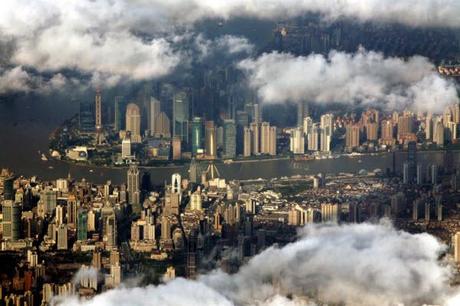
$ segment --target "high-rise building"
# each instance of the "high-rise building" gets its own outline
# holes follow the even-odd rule
[[[305,135],[309,135],[312,131],[313,125],[313,119],[310,117],[305,117],[303,123],[303,131]]]
[[[131,146],[131,141],[130,137],[125,137],[122,141],[122,157],[123,159],[127,159],[132,157]]]
[[[130,132],[131,138],[131,142],[134,143],[139,143],[142,141],[141,136],[141,116],[139,107],[135,104],[133,103],[129,103],[126,109],[126,131]]]
[[[340,205],[338,204],[334,204],[322,203],[321,206],[321,218],[322,222],[327,222],[338,223],[340,220]]]
[[[2,205],[3,219],[2,223],[3,231],[3,239],[8,240],[17,240],[20,238],[21,226],[21,207],[19,203],[16,203],[12,200],[4,200]]]
[[[68,228],[66,224],[62,224],[58,226],[57,231],[57,249],[60,250],[67,250],[68,248]]]
[[[454,255],[454,260],[458,265],[460,262],[460,232],[457,232],[453,237]]]
[[[189,137],[188,123],[189,119],[189,106],[190,108],[189,97],[185,91],[180,91],[174,95],[173,104],[173,136],[179,137],[187,146],[189,142],[188,136]]]
[[[251,153],[254,155],[258,155],[260,152],[260,133],[259,124],[255,122],[253,122],[250,124],[251,136]]]
[[[86,133],[94,131],[95,123],[94,108],[94,104],[89,102],[85,100],[81,100],[79,106],[79,128],[81,132],[86,132]]]
[[[165,112],[160,112],[155,121],[155,130],[157,134],[155,136],[161,137],[165,137],[169,138],[171,136],[170,125],[170,121],[168,117]]]
[[[445,136],[444,126],[441,120],[437,120],[435,124],[434,125],[433,142],[437,144],[439,146],[444,146],[444,142],[445,140],[444,136]]]
[[[98,90],[96,91],[95,102],[95,126],[96,130],[100,130],[102,127],[102,100],[100,90]]]
[[[397,123],[398,121],[398,141],[403,144],[404,140],[408,135],[413,133],[413,128],[414,119],[411,113],[404,113],[403,116],[399,117]]]
[[[249,127],[244,127],[244,132],[243,137],[244,141],[243,154],[244,157],[249,157],[251,154],[251,141],[252,135],[251,131]]]
[[[77,240],[83,241],[87,240],[88,226],[88,214],[86,210],[82,209],[80,209],[78,213],[77,230]]]
[[[378,137],[378,123],[376,122],[368,122],[365,127],[366,131],[366,135],[367,141],[377,141]]]
[[[203,153],[203,123],[202,118],[198,117],[194,117],[192,121],[191,128],[191,130],[192,154],[195,155]]]
[[[295,154],[304,154],[305,152],[305,139],[302,127],[298,127],[293,130],[291,134],[290,141],[290,151]]]
[[[66,216],[67,218],[67,224],[73,228],[75,228],[75,227],[77,223],[77,215],[78,203],[76,197],[73,195],[69,195],[67,202]]]
[[[255,103],[254,106],[253,118],[253,122],[254,122],[258,124],[261,122],[261,111],[260,107],[258,103]]]
[[[392,120],[383,120],[381,124],[381,129],[382,135],[381,140],[382,138],[382,143],[389,146],[393,145],[395,141],[394,142],[393,129],[393,123],[390,121]]]
[[[346,126],[346,149],[350,151],[360,146],[360,130],[358,125],[354,124]]]
[[[149,125],[150,135],[153,136],[157,136],[160,132],[161,131],[157,130],[158,125],[156,121],[158,120],[158,116],[160,115],[161,111],[160,101],[153,97],[151,97],[149,107],[150,105],[149,118]]]
[[[129,203],[133,205],[140,204],[140,193],[139,188],[140,190],[139,177],[139,170],[137,166],[135,165],[131,165],[128,170],[127,175],[127,187]]]
[[[216,128],[213,121],[206,121],[205,124],[205,151],[207,158],[216,158],[217,156],[217,133]]]
[[[182,158],[181,145],[181,138],[177,136],[174,136],[171,141],[172,153],[172,159],[175,160],[179,160]]]
[[[262,122],[260,128],[260,153],[264,154],[268,154],[270,150],[270,124],[267,122]]]
[[[14,184],[15,177],[13,175],[9,175],[3,178],[3,199],[6,200],[14,200],[15,197]]]
[[[321,151],[326,152],[330,151],[331,149],[332,136],[334,132],[333,118],[333,114],[325,114],[321,116],[320,124],[321,132],[320,147]]]
[[[431,114],[428,114],[425,121],[425,136],[426,140],[431,140],[433,137],[433,119]]]
[[[123,123],[125,120],[124,100],[124,96],[117,96],[115,97],[114,108],[114,130],[117,132],[123,129]]]
[[[224,121],[224,148],[223,153],[224,157],[229,158],[234,158],[236,155],[236,128],[235,121],[230,119]]]
[[[172,175],[171,182],[172,192],[181,194],[181,183],[182,181],[181,176],[179,173],[175,173]]]
[[[314,123],[310,132],[307,136],[307,147],[309,151],[316,151],[320,150],[320,143],[321,129],[318,123]]]
[[[103,239],[106,244],[106,248],[108,249],[112,249],[112,248],[117,246],[117,222],[115,213],[113,211],[113,213],[107,216],[104,221],[104,234]]]
[[[51,215],[54,211],[56,207],[57,201],[57,195],[55,191],[50,188],[47,188],[41,192],[40,195],[40,201],[43,203],[44,207],[45,214],[47,214]]]
[[[277,129],[275,126],[271,126],[273,127],[270,127],[269,136],[269,150],[268,154],[274,156],[277,154]]]

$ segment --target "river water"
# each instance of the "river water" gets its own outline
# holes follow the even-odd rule
[[[80,179],[84,178],[95,183],[102,183],[110,179],[115,185],[126,181],[126,169],[120,169],[98,168],[71,164],[56,160],[42,161],[39,152],[48,152],[48,135],[65,120],[77,112],[79,106],[62,97],[53,99],[37,100],[28,98],[20,99],[14,103],[0,103],[0,168],[9,168],[19,175],[30,176],[37,176],[42,179],[51,180],[66,177],[70,174],[73,178]],[[218,163],[217,167],[222,177],[229,179],[240,179],[269,178],[286,176],[314,174],[322,172],[329,174],[344,172],[356,173],[362,169],[370,171],[378,168],[384,170],[393,168],[393,154],[389,153],[372,156],[344,157],[332,159],[305,161],[280,160],[260,161],[226,164]],[[172,167],[148,169],[151,175],[151,181],[158,184],[170,179],[171,174],[178,172],[186,176],[189,166]],[[435,163],[441,166],[445,163],[445,154],[441,152],[418,152],[418,160],[427,163]],[[395,169],[399,172],[406,153],[396,153],[395,158]],[[452,161],[453,165],[458,165],[460,161],[460,152],[454,152]]]

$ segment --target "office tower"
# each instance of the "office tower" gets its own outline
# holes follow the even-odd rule
[[[66,211],[67,223],[74,228],[76,224],[77,218],[77,208],[78,204],[75,196],[73,195],[69,195],[67,202],[67,207]]]
[[[413,183],[416,176],[417,155],[417,146],[415,141],[410,141],[408,144],[408,153],[407,157],[408,173],[408,183]]]
[[[224,123],[224,148],[223,153],[224,157],[229,158],[234,158],[236,155],[236,128],[235,121],[233,120],[225,120]]]
[[[57,249],[60,250],[67,250],[68,248],[68,242],[67,233],[68,229],[66,224],[60,224],[57,230]]]
[[[171,225],[168,217],[166,216],[162,216],[161,221],[161,240],[165,240],[164,241],[171,239]]]
[[[192,121],[191,130],[192,136],[191,134],[192,150],[192,154],[195,155],[203,153],[203,144],[202,146],[203,140],[203,123],[202,118],[198,117],[194,117]]]
[[[259,124],[261,121],[261,110],[258,103],[256,103],[254,104],[253,115],[253,122]]]
[[[367,123],[365,127],[366,131],[367,142],[368,141],[377,141],[378,137],[378,123],[376,122],[369,122],[371,123]]]
[[[47,214],[51,215],[54,211],[56,207],[57,199],[57,195],[55,191],[49,188],[44,189],[40,194],[40,200],[43,204],[44,206],[45,214]]]
[[[122,141],[122,158],[125,159],[130,158],[132,157],[131,146],[131,140],[129,136],[127,137],[125,137]]]
[[[325,114],[321,116],[320,125],[321,130],[320,133],[320,150],[324,152],[329,152],[331,149],[332,136],[334,131],[333,120],[333,115],[331,114]]]
[[[310,132],[307,136],[307,147],[309,151],[316,151],[320,150],[321,138],[320,140],[321,134],[321,129],[319,124],[315,122],[315,125],[314,123]]]
[[[429,222],[431,218],[431,203],[427,202],[425,203],[424,212],[425,222]]]
[[[425,179],[424,178],[424,173],[422,164],[417,164],[416,170],[416,174],[417,180],[416,178],[417,184],[417,185],[421,185],[423,184]]]
[[[454,254],[454,259],[455,263],[459,264],[460,262],[460,232],[458,232],[453,236]]]
[[[302,126],[294,129],[291,133],[290,142],[290,151],[295,154],[304,154],[305,152],[305,140]]]
[[[407,161],[403,163],[403,184],[409,184],[410,182],[409,168],[409,164]]]
[[[245,127],[249,125],[249,115],[247,112],[238,110],[236,113],[236,117],[235,122],[236,120],[236,125],[240,127]]]
[[[140,204],[140,194],[139,187],[140,189],[139,178],[139,170],[137,166],[135,165],[131,165],[128,170],[127,173],[127,187],[129,203],[134,205],[135,204]]]
[[[383,144],[390,146],[394,144],[393,127],[393,122],[392,124],[391,120],[383,120],[381,124],[381,129],[382,135],[381,139]]]
[[[433,137],[433,119],[431,114],[427,114],[427,116],[425,122],[425,136],[426,140],[431,140]]]
[[[452,121],[458,124],[460,123],[460,104],[458,103],[454,103],[456,104],[452,105]]]
[[[15,195],[14,186],[14,180],[15,180],[14,176],[10,175],[4,178],[3,179],[3,199],[6,200],[14,200]]]
[[[171,137],[170,125],[170,121],[168,117],[165,112],[160,112],[155,121],[155,130],[158,134],[154,136],[161,137],[167,137],[167,138]]]
[[[188,136],[189,135],[188,131],[189,109],[189,97],[185,91],[180,91],[174,95],[173,104],[173,136],[180,137],[181,141],[188,145],[189,141]]]
[[[260,128],[260,153],[264,154],[268,154],[270,149],[269,143],[270,141],[270,124],[267,122],[262,122]]]
[[[243,155],[244,157],[248,157],[251,156],[251,141],[252,135],[251,131],[249,127],[244,127],[244,132],[243,137],[244,141],[243,150]]]
[[[181,141],[180,137],[176,136],[174,136],[171,141],[172,153],[172,159],[175,160],[179,160],[182,158],[181,145]]]
[[[205,124],[205,151],[207,158],[216,158],[217,154],[217,133],[216,128],[213,121],[206,121]]]
[[[450,107],[449,106],[445,108],[443,114],[443,118],[442,118],[444,125],[448,125],[446,124],[452,121],[452,115]]]
[[[451,143],[457,139],[458,137],[457,131],[458,129],[458,124],[454,122],[448,122],[446,126],[445,124],[445,140]]]
[[[308,102],[302,101],[300,102],[298,102],[297,109],[297,127],[303,127],[303,119],[309,115],[309,109],[307,103]]]
[[[123,129],[123,123],[125,120],[124,100],[124,96],[117,96],[115,97],[114,108],[114,130],[117,132]]]
[[[351,124],[346,127],[346,148],[349,152],[358,147],[359,147],[360,143],[360,131],[359,126],[355,124]]]
[[[68,192],[68,183],[69,183],[67,179],[57,179],[56,182],[56,188],[57,188],[59,192],[66,193]]]
[[[305,117],[303,123],[303,131],[305,135],[309,135],[312,131],[313,127],[313,119],[310,117]]]
[[[139,107],[135,104],[133,103],[129,103],[126,109],[126,127],[125,127],[127,132],[130,132],[131,138],[131,142],[134,143],[139,143],[142,141],[141,136],[141,116]]]
[[[435,185],[438,184],[438,166],[436,164],[432,164],[430,168],[431,184]]]
[[[20,239],[21,225],[21,207],[19,203],[16,203],[12,200],[4,200],[2,204],[3,222],[2,220],[3,234],[3,239],[8,240],[12,240],[14,241]]]
[[[115,214],[113,211],[113,213],[105,218],[104,223],[104,235],[103,239],[106,244],[106,249],[110,249],[117,246],[117,223]]]
[[[150,136],[156,136],[159,134],[159,130],[156,129],[158,125],[156,121],[157,121],[159,114],[160,116],[161,110],[160,101],[156,99],[152,96],[150,99],[149,109],[150,107],[149,116],[149,124]]]
[[[77,229],[77,240],[83,241],[87,240],[88,226],[88,214],[86,210],[82,209],[81,208],[78,212]]]
[[[277,128],[273,126],[271,126],[269,132],[269,150],[268,154],[274,156],[277,154]]]
[[[327,222],[338,223],[340,220],[340,205],[338,204],[334,204],[322,203],[321,206],[321,218],[322,222]]]
[[[202,209],[202,201],[201,192],[198,190],[197,189],[190,197],[190,210],[201,211]]]
[[[402,115],[404,116],[399,117],[397,123],[398,121],[398,142],[403,143],[405,138],[409,136],[409,135],[413,133],[413,116],[410,114],[406,113]]]
[[[438,119],[434,125],[433,142],[437,144],[439,146],[444,146],[444,136],[445,130],[444,132],[444,127],[443,123],[439,120]]]
[[[95,124],[94,111],[94,104],[87,101],[86,101],[81,100],[79,106],[79,127],[80,131],[88,133],[94,131]]]
[[[172,175],[171,182],[172,192],[175,193],[181,193],[181,185],[182,179],[181,181],[181,176],[179,173],[175,173]]]
[[[58,226],[63,223],[64,223],[64,209],[61,205],[57,205],[55,211],[55,224]]]
[[[96,215],[94,211],[92,210],[90,210],[87,215],[87,228],[88,232],[92,232],[96,231]]]
[[[254,155],[258,155],[260,152],[260,133],[259,124],[255,122],[253,122],[250,124],[251,136],[251,153]]]
[[[224,145],[224,130],[223,126],[218,126],[220,127],[216,127],[216,139],[217,147],[223,149]]]
[[[400,192],[399,193],[392,195],[390,199],[391,201],[391,212],[394,217],[399,217],[399,216],[406,208],[406,198],[404,194],[405,193]]]
[[[96,130],[98,130],[102,129],[102,102],[100,90],[99,89],[96,91],[95,102],[95,126]]]

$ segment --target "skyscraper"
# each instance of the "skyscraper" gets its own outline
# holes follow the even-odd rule
[[[123,129],[123,123],[125,120],[124,98],[123,96],[117,96],[115,97],[114,108],[114,130],[117,132]]]
[[[142,141],[141,136],[141,116],[139,107],[135,104],[134,103],[130,103],[127,107],[126,112],[126,131],[130,132],[131,136],[131,142],[134,143],[139,143]]]
[[[67,224],[60,224],[58,228],[57,229],[57,249],[60,250],[67,250],[68,248],[68,237],[67,239],[68,229]]]
[[[390,146],[394,144],[393,129],[393,125],[391,121],[392,120],[383,120],[381,124],[382,138],[381,136],[382,142],[382,143],[386,145],[390,145]]]
[[[224,123],[224,150],[223,155],[228,158],[234,158],[236,155],[236,128],[235,121],[233,120],[225,120]]]
[[[172,153],[172,159],[175,160],[180,160],[182,157],[181,144],[181,140],[179,136],[174,136],[171,141]]]
[[[88,215],[86,210],[82,209],[81,208],[78,212],[77,231],[77,240],[84,241],[87,239],[88,225]]]
[[[292,132],[290,139],[290,151],[295,154],[304,154],[305,152],[305,140],[304,136],[303,129],[302,127],[296,127]]]
[[[94,131],[95,123],[94,108],[94,104],[89,102],[90,101],[81,100],[79,106],[79,128],[81,132],[85,132],[86,133]]]
[[[170,121],[168,117],[165,112],[160,112],[155,121],[155,130],[158,134],[154,136],[166,137],[168,138],[171,136],[170,125]]]
[[[176,136],[180,138],[183,143],[188,144],[188,131],[189,109],[190,105],[189,101],[189,97],[185,91],[180,91],[174,95],[173,104],[173,136]]]
[[[217,137],[216,132],[216,128],[213,121],[206,121],[205,126],[205,148],[206,156],[209,158],[216,158],[217,154],[217,144],[216,140]]]
[[[268,154],[270,150],[270,124],[267,122],[263,122],[261,123],[260,132],[260,153],[264,154]]]
[[[10,240],[17,240],[20,238],[21,226],[21,207],[19,203],[16,203],[12,200],[4,200],[2,205],[3,219],[2,223],[3,231],[3,239]]]
[[[254,122],[250,124],[251,136],[251,153],[254,155],[258,155],[260,152],[260,132],[259,125],[256,123]]]
[[[444,126],[441,120],[437,120],[434,125],[433,142],[435,143],[439,146],[444,146],[444,142],[445,140],[444,135],[445,131],[444,130]]]
[[[151,97],[149,107],[150,107],[149,116],[149,125],[150,135],[152,136],[156,136],[160,133],[157,129],[158,125],[156,122],[161,112],[161,108],[160,101],[156,99],[153,97]]]
[[[271,126],[273,127],[270,127],[269,136],[269,150],[268,154],[274,156],[277,154],[277,129],[275,126]]]
[[[346,127],[346,148],[349,152],[355,148],[359,147],[360,143],[360,131],[359,126],[355,124],[351,124]]]
[[[192,133],[191,137],[192,147],[192,154],[195,155],[199,153],[203,153],[203,149],[202,145],[203,141],[203,122],[201,118],[199,117],[194,117],[192,121],[192,125],[191,127]]]
[[[99,88],[96,92],[95,101],[95,126],[96,130],[100,130],[102,127],[102,100],[100,91]]]
[[[320,150],[320,145],[321,129],[318,123],[314,123],[310,132],[307,136],[307,147],[309,151],[316,151]]]
[[[249,157],[251,154],[251,141],[252,135],[251,131],[249,127],[244,127],[243,137],[244,141],[243,148],[243,156],[245,157]]]
[[[140,194],[139,187],[140,189],[139,178],[139,170],[137,166],[138,165],[131,165],[128,170],[127,175],[127,187],[129,203],[134,205],[139,204],[140,204]]]

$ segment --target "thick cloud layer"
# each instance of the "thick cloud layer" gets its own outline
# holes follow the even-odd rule
[[[0,12],[0,41],[14,42],[14,51],[8,53],[9,62],[7,67],[31,67],[39,71],[52,72],[68,69],[75,69],[83,73],[93,75],[95,82],[104,82],[112,85],[124,79],[141,80],[161,77],[169,74],[191,56],[177,50],[174,43],[177,29],[190,30],[195,23],[210,18],[219,18],[228,19],[242,16],[277,20],[301,15],[310,12],[322,14],[325,19],[334,19],[346,17],[364,21],[373,20],[388,22],[396,22],[419,26],[460,26],[460,2],[456,0],[321,0],[238,0],[226,1],[204,0],[102,0],[98,1],[80,0],[57,1],[51,0],[3,0]],[[230,43],[228,51],[233,52],[247,51],[248,46],[242,41],[231,41],[227,39],[223,43]]]
[[[237,273],[232,275],[219,271],[199,277],[197,281],[178,279],[157,287],[152,286],[140,288],[120,288],[103,293],[88,301],[80,301],[76,298],[64,302],[67,305],[102,305],[106,306],[123,304],[136,305],[212,305],[313,305],[314,301],[322,303],[343,303],[350,306],[388,306],[402,303],[406,305],[439,304],[448,305],[450,268],[438,262],[438,257],[445,249],[444,245],[428,234],[420,234],[414,235],[396,230],[389,224],[384,223],[375,225],[367,224],[339,226],[335,225],[319,225],[305,228],[300,234],[298,241],[281,248],[272,247],[255,257]]]
[[[454,103],[458,103],[458,97],[454,83],[447,80],[438,75],[433,64],[428,59],[418,56],[412,57],[406,60],[399,58],[386,58],[380,53],[361,50],[354,54],[332,51],[327,57],[315,54],[297,57],[290,54],[272,53],[264,54],[255,59],[247,59],[240,62],[238,66],[247,73],[251,87],[257,90],[259,97],[266,102],[307,101],[317,103],[340,103],[353,104],[358,103],[376,105],[390,109],[402,109],[410,107],[420,110],[436,112],[442,112],[445,106]]]

